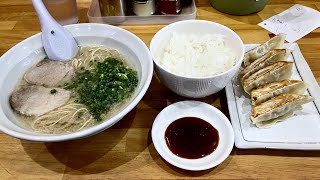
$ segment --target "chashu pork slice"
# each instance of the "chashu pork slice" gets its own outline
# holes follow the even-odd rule
[[[29,86],[25,86],[20,89],[12,94],[10,98],[10,103],[13,109],[20,114],[27,116],[33,116],[37,117],[42,115],[55,109],[63,105],[70,99],[71,93],[70,91],[59,88],[47,88],[42,86],[33,85]]]
[[[254,124],[261,122],[266,121],[277,118],[286,114],[293,110],[295,110],[299,107],[304,104],[312,101],[313,99],[312,97],[307,95],[289,94],[281,94],[257,106],[253,107],[252,112],[250,118]]]
[[[284,61],[280,61],[276,63],[275,63],[264,68],[254,73],[248,78],[244,80],[242,86],[243,84],[244,91],[250,95],[251,91],[254,89],[264,86],[265,84],[290,78],[292,73],[292,68],[293,64],[292,62]]]
[[[38,85],[42,85],[46,87],[56,87],[64,84],[71,81],[75,74],[75,71],[73,67],[70,63],[64,63],[62,62],[45,59],[37,64],[26,72],[24,76],[25,81],[26,81],[30,84]]]

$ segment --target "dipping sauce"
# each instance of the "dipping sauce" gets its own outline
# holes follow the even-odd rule
[[[171,123],[168,127],[165,132],[165,137],[166,143],[170,150],[176,155],[183,158],[192,159],[196,159],[204,157],[214,152],[217,147],[219,143],[219,135],[217,130],[209,123],[199,118],[193,117],[183,117],[185,118],[178,119]]]

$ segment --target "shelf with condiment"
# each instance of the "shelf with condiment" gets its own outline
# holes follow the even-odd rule
[[[96,23],[100,23],[118,25],[132,25],[155,24],[167,24],[178,21],[190,19],[195,19],[196,15],[196,8],[195,4],[193,0],[180,1],[174,0],[113,0],[92,0],[91,5],[89,9],[87,14],[89,22]]]

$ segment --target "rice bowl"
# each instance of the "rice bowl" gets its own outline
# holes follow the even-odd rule
[[[161,46],[155,55],[155,60],[158,60],[159,64],[164,68],[172,73],[186,77],[207,77],[221,73],[222,73],[233,67],[236,63],[237,59],[236,54],[232,50],[226,43],[226,37],[221,34],[216,34],[184,33],[177,33],[173,32],[167,41],[165,39]]]
[[[238,35],[233,31],[227,27],[220,24],[208,21],[200,20],[187,20],[174,23],[167,26],[158,31],[152,39],[150,45],[150,50],[155,66],[155,70],[161,82],[172,91],[179,95],[187,97],[195,98],[199,98],[207,96],[215,93],[219,91],[225,87],[231,80],[236,73],[240,68],[244,54],[244,46],[242,41]],[[204,77],[200,77],[181,75],[170,71],[160,64],[158,54],[159,49],[162,49],[167,40],[169,42],[170,37],[173,33],[180,34],[217,34],[221,35],[225,37],[225,41],[228,46],[234,53],[236,57],[236,60],[233,66],[228,69],[226,69],[222,72],[211,75],[207,75]],[[174,61],[177,59],[164,59],[167,61]],[[178,67],[178,69],[186,68],[182,62],[183,67]],[[190,70],[185,72],[190,74]]]

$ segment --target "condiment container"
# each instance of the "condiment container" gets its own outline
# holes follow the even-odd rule
[[[76,0],[43,0],[43,2],[49,12],[55,19],[58,23],[62,25],[73,24],[77,23],[79,20],[77,7]]]
[[[179,14],[181,11],[181,4],[180,0],[159,0],[158,2],[159,10],[161,14]]]
[[[212,6],[216,9],[222,12],[234,15],[246,15],[261,11],[265,6],[267,4],[268,0],[240,0],[242,1],[236,0],[209,0]]]
[[[133,9],[134,13],[139,16],[146,16],[154,14],[154,13],[156,9],[155,4],[155,0],[134,0],[132,1]]]
[[[190,5],[192,2],[192,0],[180,0],[181,7],[185,7],[190,6]]]
[[[103,16],[125,16],[126,8],[126,4],[125,0],[99,0],[100,9],[102,17]]]
[[[133,14],[133,9],[128,6],[132,6],[132,1],[129,0],[131,2],[126,4],[127,6],[127,10],[128,14],[124,16],[106,16],[102,14],[100,9],[99,2],[98,0],[92,0],[87,14],[89,22],[92,23],[100,23],[116,25],[138,25],[161,24],[168,24],[179,21],[190,19],[195,19],[196,17],[196,9],[195,2],[192,0],[192,2],[189,6],[183,7],[182,8],[181,13],[177,14],[171,14],[163,15],[157,14],[145,16],[131,15],[130,14],[129,16],[129,12]],[[127,3],[129,1],[127,0],[126,0]]]

